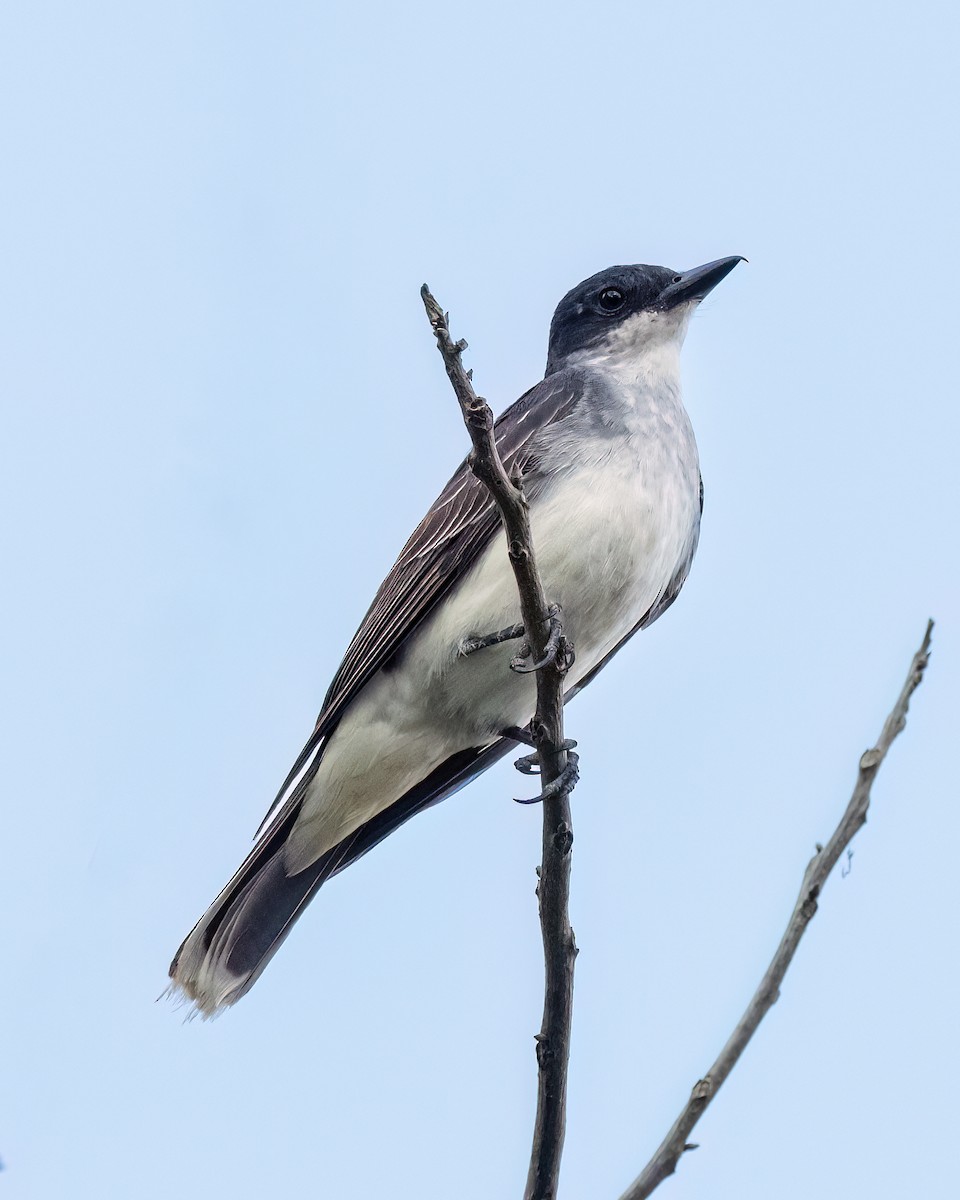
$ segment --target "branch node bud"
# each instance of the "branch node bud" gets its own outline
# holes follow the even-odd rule
[[[572,848],[574,838],[572,830],[565,822],[561,822],[555,831],[552,839],[554,847],[562,856],[566,856]]]
[[[867,771],[877,766],[881,761],[883,757],[882,751],[878,747],[874,747],[865,751],[861,758],[859,766],[861,771]]]

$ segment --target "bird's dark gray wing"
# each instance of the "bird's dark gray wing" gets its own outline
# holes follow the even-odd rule
[[[314,731],[286,779],[263,825],[273,818],[297,776],[310,766],[286,801],[296,803],[319,761],[318,746],[335,728],[348,704],[378,670],[388,663],[482,553],[500,525],[500,518],[485,486],[477,480],[464,460],[407,542],[379,590],[351,642],[326,695]],[[521,397],[496,420],[495,433],[499,452],[509,472],[517,464],[523,472],[528,498],[536,495],[543,478],[537,461],[537,434],[572,411],[583,394],[582,375],[573,369],[553,373]]]

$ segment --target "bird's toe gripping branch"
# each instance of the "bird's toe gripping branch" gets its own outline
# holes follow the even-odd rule
[[[528,775],[539,775],[541,771],[540,761],[538,751],[517,759],[514,764],[515,768],[521,773]],[[575,739],[565,739],[561,747],[566,752],[572,751],[578,744]],[[506,736],[514,736],[510,731],[505,731]],[[523,744],[533,745],[532,740]],[[518,732],[527,732],[523,730]]]
[[[529,798],[515,798],[515,802],[525,805],[536,804],[552,798],[563,793],[569,794],[574,788],[579,778],[579,771],[578,767],[579,757],[572,749],[566,749],[567,763],[557,778],[545,785],[539,795]],[[519,764],[526,760],[522,759],[515,764],[521,770]],[[526,756],[531,759],[537,756]],[[533,773],[531,770],[523,773]]]
[[[574,752],[577,742],[573,739],[565,739],[560,747],[567,754],[567,764],[556,779],[545,785],[539,795],[529,798],[515,798],[516,802],[525,805],[538,803],[564,792],[568,793],[572,792],[579,778],[579,756]],[[541,771],[540,754],[536,750],[531,754],[515,759],[514,767],[521,773],[527,775],[539,775]],[[504,736],[535,748],[536,742],[529,728],[510,727],[504,730]]]
[[[521,645],[518,654],[511,660],[510,669],[519,674],[533,673],[554,662],[563,674],[569,670],[575,660],[574,646],[563,635],[560,606],[552,603],[547,612],[548,636],[542,657],[536,661],[530,661],[532,650],[525,640]]]
[[[543,655],[538,661],[529,661],[532,651],[526,640],[522,643],[518,653],[510,662],[510,669],[519,674],[533,673],[554,661],[563,672],[568,671],[575,661],[575,647],[563,636],[559,605],[553,603],[548,610],[546,621],[549,631]],[[480,650],[525,637],[524,625],[519,623],[488,634],[468,636],[460,642],[458,649],[461,656],[466,657]]]

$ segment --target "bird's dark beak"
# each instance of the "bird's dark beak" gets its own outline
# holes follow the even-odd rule
[[[740,261],[747,261],[741,256],[733,256],[711,262],[677,275],[661,294],[656,305],[664,311],[684,302],[701,300],[734,269]]]

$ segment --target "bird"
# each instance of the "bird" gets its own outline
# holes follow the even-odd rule
[[[319,888],[415,815],[464,787],[516,745],[535,708],[535,676],[508,669],[516,648],[486,636],[517,623],[519,602],[497,508],[465,458],[413,533],[373,599],[327,692],[315,727],[274,801],[245,859],[182,943],[170,966],[171,991],[207,1018],[230,1006],[249,991]],[[734,255],[685,271],[650,265],[614,266],[588,278],[563,296],[551,321],[544,378],[501,414],[493,426],[497,447],[508,472],[521,472],[546,597],[562,611],[563,632],[577,650],[564,678],[564,703],[582,690],[634,634],[652,624],[677,600],[698,545],[703,493],[696,440],[681,397],[680,352],[691,316],[702,300],[744,259]]]

